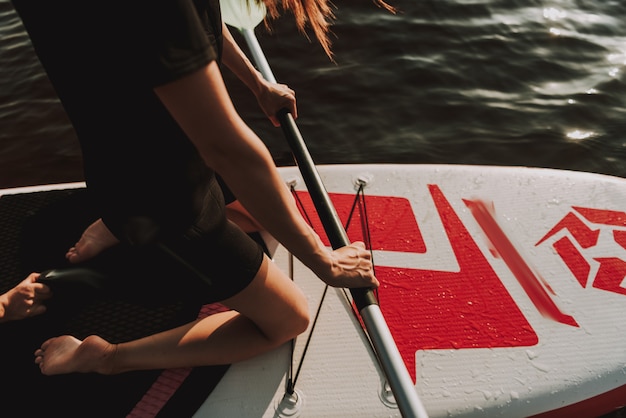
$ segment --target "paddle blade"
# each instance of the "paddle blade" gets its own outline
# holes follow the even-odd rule
[[[259,4],[256,0],[220,0],[220,4],[223,21],[227,24],[240,30],[247,29],[254,29],[258,24],[262,22],[266,14],[266,6],[262,3]]]

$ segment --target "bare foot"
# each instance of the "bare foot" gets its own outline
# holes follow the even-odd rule
[[[70,248],[66,254],[66,258],[72,263],[78,263],[89,259],[97,255],[106,249],[119,243],[119,240],[114,236],[103,222],[102,219],[99,219],[91,224],[83,233],[81,237],[74,247]]]
[[[110,374],[112,361],[116,351],[116,345],[109,343],[100,337],[93,335],[88,337],[82,341],[70,335],[59,336],[46,341],[42,344],[41,348],[35,351],[35,363],[39,365],[41,372],[45,375],[53,375],[79,372],[83,373],[94,372],[102,374]]]
[[[31,273],[27,278],[5,293],[0,296],[0,322],[6,322],[14,320],[18,320],[42,314],[46,311],[46,307],[43,302],[51,297],[52,293],[49,287],[36,281],[40,273]]]

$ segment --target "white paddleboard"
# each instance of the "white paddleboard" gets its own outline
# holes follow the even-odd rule
[[[586,173],[534,168],[438,165],[335,165],[317,167],[343,223],[348,219],[359,183],[364,185],[365,198],[356,205],[347,231],[351,240],[365,240],[371,244],[380,288],[378,293],[381,309],[429,417],[596,417],[626,405],[626,291],[626,179]],[[365,334],[345,294],[336,288],[327,290],[314,331],[309,330],[297,339],[292,360],[290,344],[251,360],[233,365],[194,416],[199,417],[400,417],[399,412]],[[307,293],[311,315],[315,316],[324,292],[324,284],[278,246],[274,259]],[[287,183],[295,184],[296,194],[321,236],[325,239],[297,167],[284,167],[279,170]],[[295,397],[284,400],[289,365],[297,370],[310,334],[311,338],[295,383]],[[22,188],[9,193],[29,193],[43,188]]]
[[[352,217],[348,231],[351,240],[363,240],[362,220],[367,215],[376,271],[382,284],[379,293],[381,308],[415,384],[416,391],[431,417],[573,417],[596,417],[626,404],[626,288],[623,283],[626,270],[626,179],[586,173],[532,168],[432,165],[341,165],[317,167],[343,222],[353,206],[357,183],[365,183],[365,204]],[[342,291],[331,289],[326,296],[295,387],[299,402],[294,407],[281,401],[285,392],[285,378],[290,361],[289,346],[232,367],[196,416],[262,417],[289,416],[318,417],[379,417],[400,416],[360,325]],[[314,316],[325,286],[296,261],[293,279],[305,290]],[[299,196],[312,214],[298,168],[280,168],[286,182],[295,183]],[[297,368],[308,334],[298,337],[293,362]],[[289,271],[289,256],[280,248],[274,261]],[[315,219],[315,227],[324,235]]]

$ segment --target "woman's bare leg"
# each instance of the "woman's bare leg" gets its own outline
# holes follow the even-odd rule
[[[50,289],[45,285],[37,282],[37,278],[39,277],[39,273],[31,273],[27,278],[5,293],[0,296],[0,323],[15,320],[23,319],[41,314],[47,309],[43,302],[52,296]]]
[[[89,259],[97,255],[106,249],[119,243],[119,240],[114,236],[101,219],[98,219],[85,230],[77,243],[67,251],[66,258],[72,263],[78,263]]]
[[[222,302],[234,311],[218,313],[171,330],[133,341],[114,345],[96,336],[91,336],[82,341],[70,336],[62,336],[48,340],[35,353],[35,360],[44,374],[49,375],[76,372],[96,372],[104,374],[112,374],[135,370],[185,367],[233,363],[250,358],[277,347],[303,332],[308,325],[309,315],[306,297],[284,273],[265,257],[260,270],[250,285],[237,295]]]
[[[264,229],[250,214],[243,206],[239,201],[235,200],[226,206],[226,215],[228,219],[238,225],[243,231],[247,233],[254,232],[258,232]]]

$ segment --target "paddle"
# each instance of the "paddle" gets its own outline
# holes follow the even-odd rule
[[[368,289],[349,289],[356,305],[403,417],[426,418],[427,414],[417,394],[413,383],[372,291]],[[306,145],[291,114],[285,109],[277,114],[282,128],[327,235],[334,249],[348,245],[350,242],[324,186]],[[253,0],[221,0],[222,16],[225,23],[240,30],[251,52],[252,58],[260,72],[268,81],[277,82],[254,33],[254,29],[265,17],[265,6]]]

